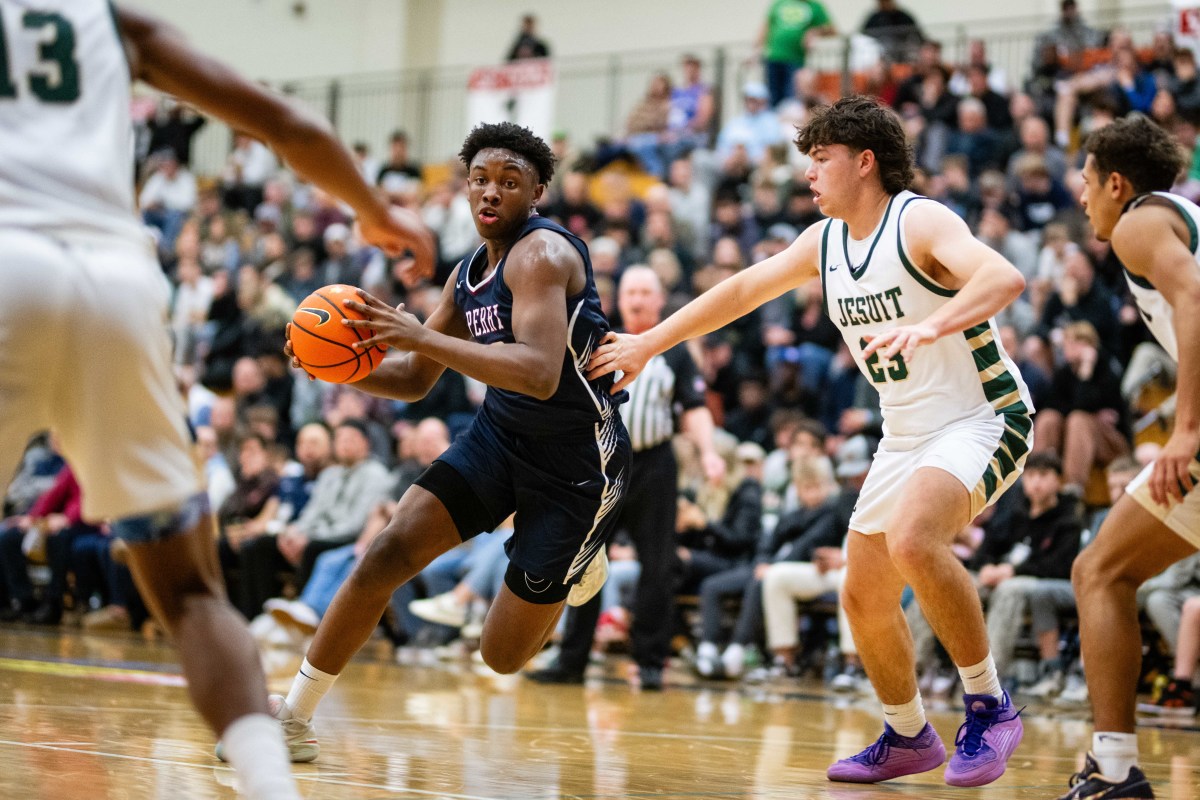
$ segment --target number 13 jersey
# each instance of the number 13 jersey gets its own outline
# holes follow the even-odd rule
[[[130,70],[110,4],[104,0],[0,0],[0,154],[0,226],[47,230],[89,230],[147,238],[134,213]]]
[[[865,359],[862,352],[868,340],[895,328],[922,322],[954,296],[956,292],[938,284],[916,266],[908,254],[903,228],[904,217],[915,202],[934,202],[906,190],[892,197],[876,230],[864,242],[851,241],[845,222],[833,218],[826,223],[821,239],[820,269],[827,314],[839,328],[859,368],[880,394],[884,435],[889,438],[921,438],[942,431],[955,423],[1011,414],[1027,416],[1033,409],[1029,393],[1014,363],[1004,351],[993,319],[962,332],[948,335],[918,349],[911,364],[899,356],[889,361],[877,353]]]

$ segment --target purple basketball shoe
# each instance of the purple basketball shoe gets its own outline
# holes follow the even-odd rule
[[[837,761],[827,771],[828,780],[835,781],[861,783],[874,783],[937,769],[945,762],[946,751],[935,730],[927,723],[916,737],[901,736],[885,723],[885,730],[876,742],[857,755]]]
[[[1008,761],[1022,739],[1023,727],[1019,710],[1015,708],[1006,692],[1000,700],[990,695],[964,695],[966,718],[956,737],[956,751],[951,757],[945,773],[945,782],[951,786],[976,787],[993,782],[1004,773]]]

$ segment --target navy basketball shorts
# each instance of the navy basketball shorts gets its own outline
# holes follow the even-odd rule
[[[505,545],[511,566],[525,571],[529,578],[567,586],[576,584],[593,557],[605,547],[614,530],[620,505],[626,493],[631,453],[629,436],[617,412],[587,432],[549,436],[519,435],[494,423],[481,410],[468,430],[415,482],[438,497],[448,511],[464,541],[494,529],[515,511],[514,534]]]

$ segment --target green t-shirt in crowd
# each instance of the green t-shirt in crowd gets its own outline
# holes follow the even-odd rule
[[[811,29],[831,24],[829,14],[822,5],[814,0],[775,0],[768,13],[765,46],[765,58],[769,61],[787,62],[803,66],[806,59],[805,34]]]

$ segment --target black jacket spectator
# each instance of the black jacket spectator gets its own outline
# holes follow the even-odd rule
[[[1040,333],[1045,339],[1053,327],[1061,327],[1072,322],[1085,321],[1091,323],[1099,335],[1103,348],[1110,353],[1116,351],[1117,323],[1115,312],[1115,302],[1111,293],[1098,281],[1093,281],[1090,287],[1076,298],[1074,303],[1067,305],[1060,292],[1055,292],[1046,301],[1040,324]]]
[[[1015,575],[1069,580],[1073,561],[1079,550],[1083,524],[1075,499],[1061,494],[1057,504],[1039,516],[1030,518],[1028,503],[1020,492],[1014,489],[1009,492],[1022,496],[1020,503],[1005,526],[988,525],[986,534],[971,566],[977,568],[990,564],[1013,563]]]
[[[1052,389],[1044,407],[1055,409],[1065,416],[1074,411],[1093,413],[1108,409],[1118,412],[1121,421],[1117,426],[1128,435],[1127,405],[1121,393],[1121,379],[1113,359],[1101,352],[1089,378],[1085,380],[1080,378],[1069,364],[1063,364],[1056,369],[1052,379]]]
[[[801,508],[780,518],[771,536],[763,539],[755,558],[758,563],[771,563],[783,561],[800,562],[811,562],[815,549],[823,547],[840,547],[846,531],[842,518],[846,516],[843,509],[846,499],[858,495],[842,493],[832,496],[821,505],[814,508]]]
[[[681,537],[681,544],[692,549],[702,550],[738,561],[749,560],[761,538],[763,489],[760,482],[747,477],[739,484],[730,497],[721,520],[710,522],[705,528],[687,533]]]

